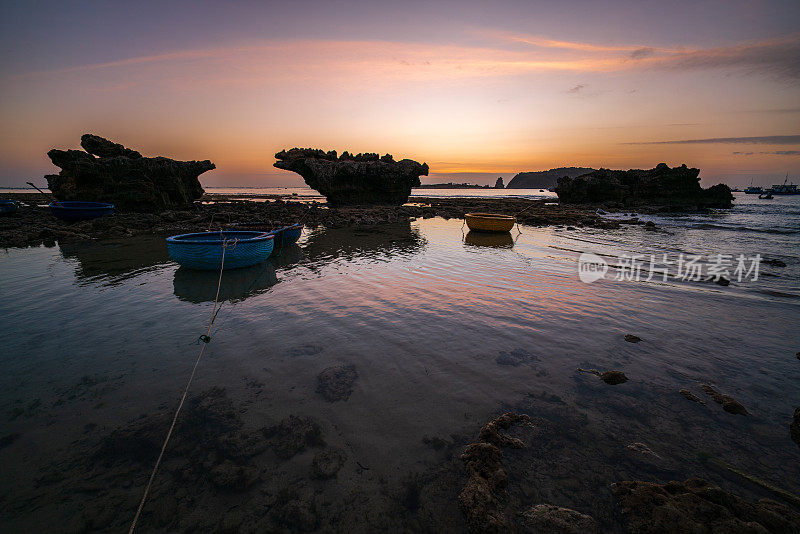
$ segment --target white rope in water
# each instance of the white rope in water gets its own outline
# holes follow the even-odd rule
[[[210,335],[211,329],[218,312],[218,306],[221,283],[224,266],[225,251],[228,246],[228,241],[223,240],[222,245],[222,253],[218,284],[216,292],[214,306],[205,337],[202,343],[201,349],[195,363],[178,406],[156,462],[150,476],[146,486],[141,500],[129,530],[129,534],[133,533],[143,509],[156,474],[173,431],[178,417],[184,404],[186,398],[198,366],[203,355],[205,348],[210,340]],[[238,240],[233,240],[233,247],[235,247]]]

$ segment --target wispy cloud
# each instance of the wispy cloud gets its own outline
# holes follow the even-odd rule
[[[757,153],[755,152],[748,152],[734,151],[733,154],[736,155],[744,155],[746,156],[758,154],[763,155],[771,155],[794,156],[800,156],[800,150],[782,150],[778,151],[762,151]]]
[[[673,70],[696,70],[725,69],[747,73],[758,73],[787,80],[800,81],[800,34],[778,39],[705,49],[659,48],[640,44],[600,45],[575,41],[561,41],[532,36],[501,34],[502,43],[485,47],[381,41],[288,40],[260,41],[244,45],[174,51],[106,62],[71,66],[53,70],[16,74],[13,78],[32,78],[111,71],[141,72],[147,69],[161,69],[161,76],[183,80],[212,79],[215,84],[259,83],[290,78],[325,80],[364,78],[375,81],[482,78],[553,72],[614,72],[648,69]],[[531,45],[509,49],[502,42]]]
[[[672,140],[636,142],[622,143],[628,145],[648,145],[679,144],[759,144],[782,145],[789,145],[800,144],[800,135],[774,135],[772,136],[745,137],[710,138],[702,139]]]

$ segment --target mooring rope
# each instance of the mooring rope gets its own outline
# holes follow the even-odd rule
[[[197,369],[207,345],[211,339],[210,335],[213,324],[221,307],[219,304],[219,296],[221,288],[221,281],[224,268],[225,252],[232,242],[232,250],[236,245],[239,239],[229,240],[222,240],[222,254],[218,282],[213,309],[206,333],[198,338],[203,342],[196,360],[177,408],[156,462],[151,473],[135,515],[132,522],[129,530],[129,534],[133,533],[138,521],[146,501],[156,474],[164,455],[165,451],[174,429],[179,415],[183,406]]]

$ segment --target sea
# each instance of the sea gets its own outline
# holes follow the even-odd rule
[[[504,501],[511,514],[545,502],[594,516],[604,531],[623,532],[626,526],[611,486],[622,480],[670,481],[700,476],[745,499],[783,498],[767,485],[800,495],[800,448],[790,437],[789,425],[800,398],[800,196],[763,199],[737,192],[734,208],[699,214],[608,214],[655,225],[625,224],[618,229],[519,226],[501,237],[469,232],[461,220],[430,218],[363,228],[306,228],[298,243],[259,266],[222,273],[219,310],[214,308],[219,273],[190,271],[171,261],[162,236],[0,250],[0,366],[0,531],[119,531],[128,529],[201,349],[203,354],[139,521],[140,531],[321,531],[466,532],[458,497],[468,478],[459,456],[489,420],[508,411],[530,415],[531,424],[509,430],[525,447],[503,451],[509,482]],[[412,197],[513,196],[548,199],[554,194],[539,190],[418,190]],[[210,189],[213,193],[315,196],[306,188]],[[706,391],[708,386],[739,401],[749,415],[727,413]],[[609,386],[590,371],[622,370],[627,382]],[[209,344],[202,342],[213,315]]]

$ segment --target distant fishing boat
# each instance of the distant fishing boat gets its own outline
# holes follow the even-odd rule
[[[800,194],[800,190],[798,190],[798,186],[796,184],[792,183],[787,184],[788,180],[788,172],[786,178],[783,184],[773,185],[769,191],[776,195],[796,195]]]
[[[68,222],[72,222],[97,218],[114,213],[114,204],[95,202],[71,201],[58,201],[49,204],[49,208],[52,214],[58,218]]]
[[[751,182],[750,186],[744,189],[744,193],[749,194],[760,194],[764,193],[764,189],[762,187],[758,186],[753,186],[753,181],[751,178]]]
[[[500,214],[488,213],[467,213],[465,216],[466,223],[470,230],[482,232],[509,232],[513,227],[516,222],[516,218],[512,216]]]
[[[15,213],[19,210],[19,206],[17,202],[12,200],[0,200],[0,215],[10,215]]]
[[[233,269],[251,266],[266,261],[274,249],[274,235],[259,231],[235,231],[225,230],[214,232],[205,232],[185,234],[168,237],[166,241],[169,254],[174,261],[187,268],[203,270],[218,270],[222,264],[224,251],[224,269]]]

